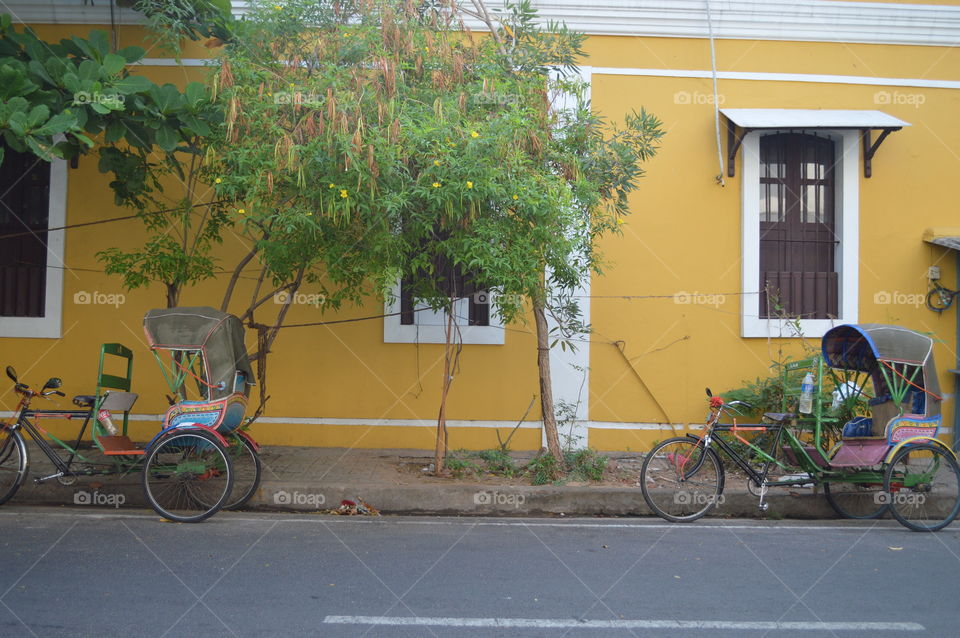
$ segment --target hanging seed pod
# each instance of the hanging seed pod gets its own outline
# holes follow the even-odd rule
[[[273,194],[274,186],[274,180],[272,172],[267,171],[266,176],[266,182],[268,193]]]
[[[460,109],[463,110],[466,108],[467,96],[465,92],[461,92],[459,96],[458,103]]]
[[[400,123],[399,118],[395,118],[391,126],[390,135],[390,142],[393,144],[397,144],[399,140],[400,130]]]
[[[373,145],[367,145],[367,168],[371,173],[374,178],[379,177],[379,169],[377,164],[375,160],[375,156],[374,149]]]
[[[224,89],[232,87],[234,84],[234,78],[231,70],[229,61],[225,58],[221,58],[221,64],[219,73],[220,85]]]
[[[331,88],[327,90],[327,115],[329,119],[334,120],[336,116],[336,101],[334,97],[333,89]]]
[[[317,135],[324,135],[326,128],[324,115],[322,111],[316,111],[317,119]]]

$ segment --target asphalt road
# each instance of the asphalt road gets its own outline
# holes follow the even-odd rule
[[[0,636],[598,636],[800,636],[805,637],[960,636],[960,522],[936,534],[911,533],[894,522],[802,522],[711,519],[684,525],[646,519],[352,518],[314,515],[221,513],[201,525],[170,524],[147,512],[5,506],[0,509],[0,539],[4,560],[0,575]]]

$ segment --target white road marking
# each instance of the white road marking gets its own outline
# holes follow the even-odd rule
[[[826,520],[816,525],[792,524],[788,521],[771,521],[767,524],[747,523],[734,523],[726,524],[717,519],[691,523],[667,523],[653,517],[630,523],[574,522],[591,519],[579,519],[572,517],[568,521],[546,522],[542,519],[523,519],[493,520],[480,517],[462,517],[443,520],[410,520],[411,517],[394,516],[376,517],[347,517],[317,514],[307,517],[276,512],[254,515],[247,513],[220,512],[204,523],[209,525],[221,521],[243,521],[247,522],[272,521],[278,517],[280,523],[345,524],[447,526],[508,527],[536,527],[610,529],[671,529],[679,531],[746,529],[786,532],[799,530],[810,531],[841,531],[890,530],[907,531],[895,521],[879,521],[874,525],[850,524]],[[86,511],[59,506],[53,511],[32,506],[28,507],[4,506],[0,511],[0,517],[11,517],[42,511],[44,516],[68,516],[72,518],[107,519],[126,519],[137,518],[161,520],[156,514],[131,510],[127,513],[110,510],[101,513]],[[957,522],[945,529],[957,528]]]
[[[412,626],[527,628],[551,628],[562,629],[575,628],[598,629],[676,629],[699,630],[743,630],[844,631],[924,631],[925,627],[919,623],[899,622],[781,622],[759,621],[687,620],[580,620],[572,619],[423,617],[333,616],[323,619],[326,624]]]

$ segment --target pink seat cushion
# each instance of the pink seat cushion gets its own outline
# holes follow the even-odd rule
[[[880,464],[889,449],[889,445],[885,438],[878,439],[856,440],[845,440],[830,462],[831,467],[870,467]]]

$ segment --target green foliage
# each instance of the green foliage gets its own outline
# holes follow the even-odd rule
[[[446,458],[445,466],[451,473],[454,478],[463,478],[478,473],[481,469],[472,459],[473,455],[467,451],[462,449],[451,452]]]
[[[29,29],[17,30],[8,15],[0,15],[0,133],[4,142],[16,151],[29,151],[45,160],[74,158],[91,150],[94,137],[103,136],[97,150],[99,171],[113,175],[110,183],[117,204],[129,206],[142,213],[146,226],[156,233],[143,248],[128,250],[112,248],[98,254],[109,274],[121,273],[128,290],[159,281],[175,288],[210,277],[214,268],[208,250],[221,239],[219,233],[228,219],[215,205],[195,213],[202,141],[223,118],[209,100],[209,91],[203,83],[188,83],[183,91],[171,84],[158,85],[127,70],[146,55],[141,47],[129,47],[113,52],[106,33],[95,29],[85,38],[74,36],[52,43],[42,41]],[[179,202],[168,191],[170,181],[184,185],[184,193]]]
[[[563,475],[563,469],[560,461],[550,454],[546,452],[541,452],[528,463],[526,467],[526,472],[531,478],[532,485],[543,485],[559,481]]]
[[[517,471],[513,459],[504,451],[500,449],[490,449],[477,452],[477,457],[485,463],[485,470],[492,474],[508,477],[512,477],[516,475]]]
[[[413,284],[415,295],[440,308],[447,302],[437,260],[472,274],[475,281],[500,292],[493,300],[507,321],[521,319],[527,299],[545,299],[546,286],[572,288],[599,260],[592,246],[601,233],[617,230],[617,219],[628,211],[626,199],[642,172],[637,163],[651,156],[662,133],[658,120],[643,112],[626,117],[622,128],[609,125],[590,112],[583,83],[556,75],[570,72],[582,53],[583,36],[558,25],[538,26],[528,2],[515,5],[504,17],[503,38],[511,41],[507,58],[494,38],[475,39],[464,32],[457,11],[442,3],[418,6],[394,0],[364,3],[293,0],[282,5],[254,1],[245,20],[235,24],[235,41],[227,46],[215,84],[218,102],[228,114],[213,156],[224,179],[217,192],[245,210],[241,225],[268,226],[286,240],[272,242],[271,267],[281,279],[302,262],[289,253],[309,257],[306,277],[322,286],[330,301],[384,290],[400,275]],[[559,109],[546,98],[562,89],[571,95],[572,108]],[[542,280],[549,265],[551,281]]]
[[[564,459],[568,474],[568,478],[578,480],[601,481],[609,459],[605,456],[600,455],[590,447],[578,450],[565,452]]]

